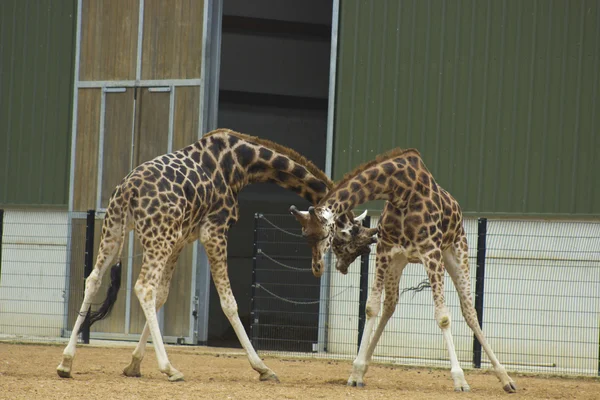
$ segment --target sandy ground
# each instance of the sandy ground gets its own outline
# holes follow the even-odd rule
[[[173,365],[185,374],[185,382],[171,383],[158,370],[153,350],[150,346],[142,365],[142,378],[126,378],[120,372],[129,363],[132,347],[103,347],[79,346],[74,363],[72,379],[60,379],[54,370],[61,360],[63,346],[0,343],[0,399],[241,399],[467,399],[491,399],[495,398],[528,399],[600,399],[600,380],[593,378],[568,378],[511,374],[518,387],[518,393],[509,395],[504,392],[495,376],[489,371],[466,371],[466,377],[473,390],[469,393],[454,393],[449,370],[377,365],[372,365],[366,376],[366,388],[351,388],[344,386],[351,367],[351,361],[335,361],[266,357],[265,361],[279,376],[281,384],[258,381],[258,374],[251,369],[245,356],[236,349],[219,349],[200,347],[170,346],[167,350]]]

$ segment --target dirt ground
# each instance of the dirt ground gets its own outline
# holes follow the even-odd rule
[[[600,380],[592,378],[567,378],[511,374],[518,386],[518,393],[509,395],[504,392],[495,376],[489,371],[466,371],[466,377],[473,390],[469,393],[454,393],[449,370],[378,365],[372,364],[366,376],[366,388],[351,388],[344,386],[351,367],[351,361],[314,360],[268,357],[264,360],[279,376],[281,383],[261,382],[240,350],[174,346],[166,347],[171,361],[185,376],[185,382],[171,383],[158,371],[153,348],[149,347],[143,365],[141,378],[126,378],[120,372],[129,363],[132,347],[79,347],[74,363],[73,379],[60,379],[54,370],[61,360],[63,345],[28,345],[0,343],[0,399],[244,399],[417,399],[482,399],[505,398],[534,399],[600,399]]]

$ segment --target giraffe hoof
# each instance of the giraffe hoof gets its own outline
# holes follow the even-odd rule
[[[177,382],[184,381],[184,376],[181,372],[177,371],[176,373],[168,377],[169,381],[173,382]]]
[[[347,386],[352,387],[357,387],[361,388],[365,386],[364,382],[360,382],[352,380],[349,380],[347,384]]]
[[[129,377],[134,377],[138,378],[141,377],[141,372],[138,370],[136,371],[128,367],[123,370],[123,375]]]
[[[70,368],[66,367],[61,364],[57,367],[57,373],[59,377],[64,378],[72,378],[70,371]]]
[[[509,382],[508,384],[504,385],[503,389],[508,393],[515,393],[517,390],[516,384],[513,382]]]
[[[272,381],[278,383],[280,383],[280,381],[276,374],[270,370],[269,370],[260,374],[260,376],[259,380],[262,381]]]
[[[464,386],[455,387],[454,390],[456,392],[470,392],[470,387],[468,385],[464,385]]]

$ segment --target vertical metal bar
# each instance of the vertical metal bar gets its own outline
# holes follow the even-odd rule
[[[71,159],[69,175],[69,197],[68,201],[69,206],[68,210],[72,212],[74,207],[74,183],[75,171],[76,149],[77,137],[78,93],[79,85],[80,51],[81,34],[82,4],[83,0],[78,0],[77,9],[76,31],[75,50],[73,97],[72,124],[71,129],[72,129],[71,146],[71,152],[70,157]]]
[[[336,75],[337,69],[337,56],[338,40],[339,18],[339,0],[333,0],[332,21],[330,53],[329,76],[328,107],[326,142],[326,149],[325,172],[327,176],[332,177],[333,157],[333,146],[335,107]]]
[[[144,6],[145,8],[144,0],[139,0],[138,29],[137,48],[136,71],[136,80],[138,83],[141,79],[142,67],[142,50],[143,38],[144,16]]]
[[[0,209],[0,283],[1,281],[2,261],[2,250],[3,232],[3,228],[4,210],[2,209]]]
[[[254,348],[256,349],[258,336],[258,326],[254,325],[259,323],[258,314],[256,310],[256,304],[255,300],[256,292],[256,270],[257,266],[258,244],[258,221],[260,217],[259,213],[254,213],[254,226],[253,249],[253,262],[252,273],[251,296],[250,330],[250,340]]]
[[[477,255],[476,276],[475,299],[475,307],[480,327],[482,327],[483,319],[484,293],[485,269],[486,248],[487,218],[478,218],[478,225]],[[474,368],[481,368],[481,345],[475,336],[473,342],[473,364]]]
[[[206,130],[217,128],[219,82],[220,55],[221,41],[221,27],[223,0],[205,0],[204,23],[208,33],[203,36],[203,48],[204,68],[202,72],[202,80],[200,100],[201,121],[199,139]],[[205,344],[208,337],[208,328],[210,293],[210,269],[205,249],[197,244],[196,251],[197,257],[195,277],[196,281],[196,291],[199,303],[197,321],[197,338],[199,344]]]
[[[223,0],[207,0],[205,3],[205,26],[207,31],[203,38],[203,60],[204,68],[202,72],[202,79],[200,104],[200,108],[203,118],[201,128],[203,132],[216,129],[218,125],[219,78],[220,74],[221,40],[221,31],[223,7]]]
[[[168,147],[167,152],[169,153],[173,152],[173,145],[174,123],[175,101],[175,86],[171,85],[170,89],[169,108],[169,115],[168,138]]]
[[[368,295],[369,262],[369,255],[361,255],[361,262],[359,290],[359,310],[358,333],[358,339],[357,348],[360,348],[360,344],[362,340],[364,328],[366,320],[366,306]],[[370,228],[370,221],[371,219],[368,215],[363,221],[363,225]]]
[[[88,210],[87,214],[86,225],[85,251],[84,264],[84,290],[85,288],[85,281],[92,271],[93,259],[94,243],[95,221],[95,210]],[[90,338],[90,325],[87,317],[83,324],[82,331],[82,339],[85,344],[89,344]],[[88,314],[89,316],[89,309]]]
[[[327,176],[332,177],[333,161],[333,144],[335,113],[335,98],[338,36],[340,0],[333,0],[330,53],[328,107],[326,142],[326,151],[325,172]],[[326,351],[328,337],[327,326],[329,315],[330,273],[332,266],[331,260],[333,260],[329,251],[325,258],[326,271],[320,282],[320,300],[325,299],[325,303],[321,302],[319,307],[318,338],[318,351],[322,352]]]
[[[102,209],[101,199],[102,187],[103,171],[104,139],[105,119],[106,97],[106,92],[103,87],[101,94],[100,117],[99,126],[98,157],[97,168],[98,166],[97,177],[96,209]]]

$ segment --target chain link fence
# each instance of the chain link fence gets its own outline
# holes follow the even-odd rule
[[[600,223],[549,221],[527,221],[468,219],[464,222],[470,247],[471,286],[484,331],[497,356],[507,368],[514,371],[588,375],[600,375]],[[345,277],[329,267],[320,280],[312,276],[310,250],[301,236],[300,226],[292,216],[259,214],[256,218],[254,275],[251,328],[253,344],[264,353],[292,353],[303,356],[351,359],[355,357],[364,324],[364,307],[375,269],[375,247],[370,256],[354,261]],[[448,354],[440,331],[435,322],[431,290],[411,291],[401,294],[395,314],[389,322],[374,354],[374,361],[427,366],[449,366]],[[489,361],[463,319],[456,291],[449,277],[446,281],[446,302],[452,316],[452,331],[458,356],[464,367],[490,367]],[[421,264],[409,264],[404,271],[399,290],[415,287],[427,277]],[[369,223],[374,227],[378,223],[375,218]]]

